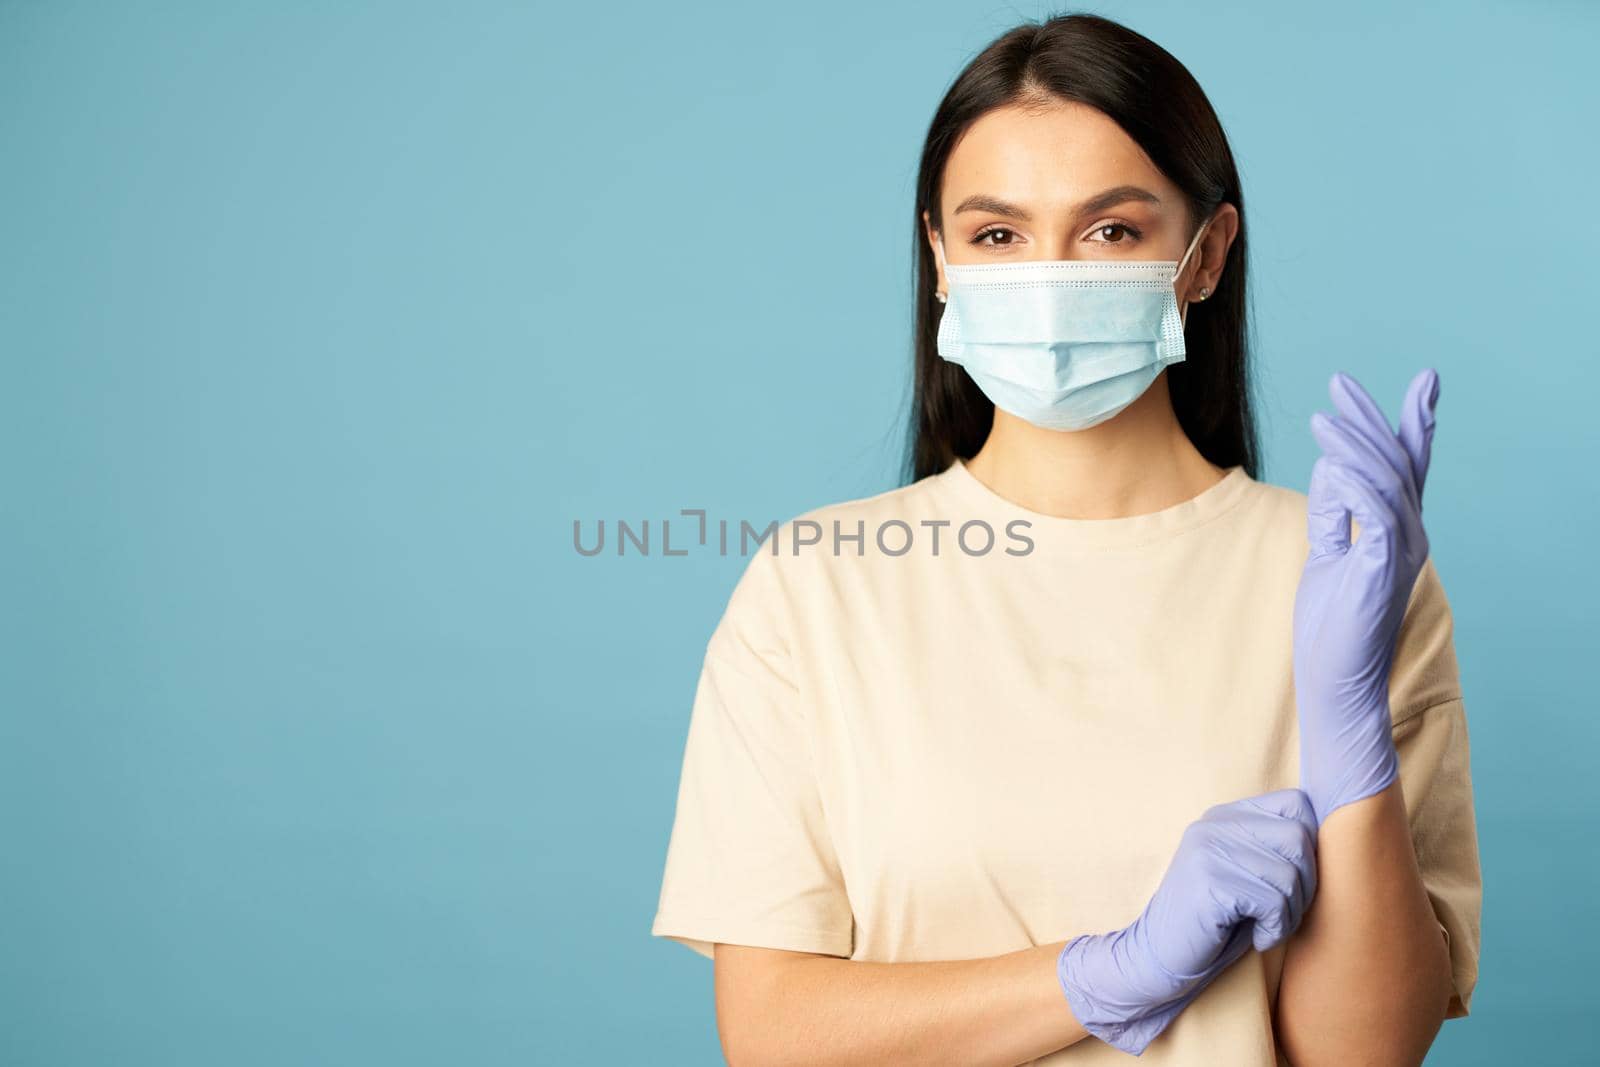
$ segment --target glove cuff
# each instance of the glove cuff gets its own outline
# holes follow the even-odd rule
[[[1312,802],[1319,827],[1338,808],[1377,794],[1397,780],[1399,766],[1389,718],[1386,710],[1381,720],[1374,719],[1359,732],[1352,731],[1343,738],[1341,748],[1337,752],[1320,751],[1302,734],[1301,769],[1302,786]]]

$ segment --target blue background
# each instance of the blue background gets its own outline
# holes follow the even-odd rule
[[[993,35],[1050,7],[953,2],[679,5],[0,3],[0,580],[0,944],[0,1060],[9,1065],[716,1063],[710,963],[650,933],[700,653],[743,563],[736,555],[579,557],[572,521],[664,519],[687,507],[763,522],[893,485],[908,381],[912,194],[920,138],[948,82]],[[1580,2],[1296,5],[1119,3],[1094,8],[1152,36],[1188,64],[1216,103],[1241,163],[1251,235],[1266,479],[1304,490],[1315,448],[1305,424],[1336,368],[1356,374],[1394,414],[1409,375],[1431,363],[1443,380],[1427,517],[1436,560],[1452,602],[1471,729],[1486,894],[1482,971],[1471,1018],[1446,1024],[1430,1063],[1576,1062],[1593,1056],[1591,968],[1600,932],[1595,702],[1596,358],[1597,7]]]

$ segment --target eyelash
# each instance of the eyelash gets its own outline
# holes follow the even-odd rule
[[[1131,225],[1123,222],[1111,221],[1094,227],[1091,232],[1098,232],[1105,229],[1112,228],[1120,229],[1128,236],[1136,240],[1143,235],[1138,229]],[[1002,232],[1015,233],[1007,227],[996,225],[992,225],[983,229],[973,237],[970,243],[974,245],[980,244],[988,237],[993,234]],[[1115,241],[1096,241],[1090,243],[1123,244],[1124,240]],[[991,247],[1003,247],[996,245],[991,245]]]

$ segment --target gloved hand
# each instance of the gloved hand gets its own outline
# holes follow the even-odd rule
[[[1412,379],[1403,404],[1398,437],[1366,391],[1353,378],[1336,373],[1329,387],[1339,415],[1313,414],[1310,426],[1325,454],[1314,463],[1308,494],[1309,553],[1297,591],[1293,627],[1293,670],[1300,731],[1301,786],[1312,799],[1319,827],[1334,809],[1380,792],[1394,781],[1399,768],[1391,733],[1388,683],[1399,630],[1412,589],[1430,550],[1421,520],[1421,497],[1430,457],[1439,384],[1437,373],[1428,368]],[[1352,513],[1359,528],[1354,545],[1350,541]]]
[[[1316,823],[1310,801],[1300,789],[1284,789],[1212,807],[1185,829],[1166,874],[1141,914],[1128,927],[1112,933],[1081,935],[1067,942],[1058,956],[1057,975],[1072,1012],[1089,1033],[1126,1052],[1138,1056],[1211,980],[1252,947],[1265,951],[1295,931],[1316,890]]]

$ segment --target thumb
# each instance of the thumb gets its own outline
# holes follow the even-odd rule
[[[1308,493],[1308,535],[1313,556],[1346,554],[1350,546],[1350,511],[1342,501],[1330,473],[1330,461],[1325,456],[1314,463]]]

